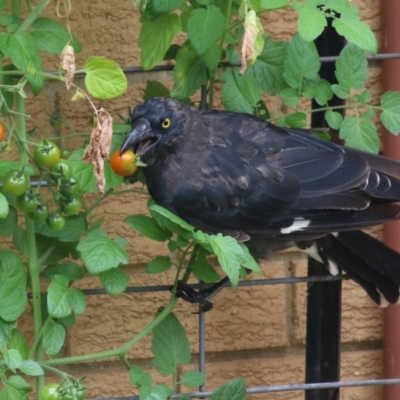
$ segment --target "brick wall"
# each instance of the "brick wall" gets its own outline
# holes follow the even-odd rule
[[[235,290],[227,289],[216,297],[213,310],[206,314],[207,368],[207,389],[213,389],[232,377],[243,376],[249,386],[273,385],[303,382],[304,376],[304,353],[305,329],[306,284],[255,286]],[[169,294],[157,292],[141,294],[124,294],[116,298],[103,295],[88,297],[87,311],[77,319],[77,323],[68,333],[67,344],[63,351],[65,356],[104,350],[121,345],[151,320],[159,306],[166,303]],[[131,0],[113,2],[102,0],[72,1],[71,27],[83,43],[83,51],[77,56],[78,66],[90,55],[102,55],[113,59],[123,66],[135,66],[140,64],[138,42],[139,28],[139,15]],[[342,348],[342,380],[381,378],[382,317],[381,310],[374,305],[360,288],[351,282],[344,282],[343,295]],[[173,276],[169,273],[153,276],[144,274],[145,264],[156,255],[168,253],[165,246],[143,238],[122,223],[125,216],[145,211],[145,196],[135,196],[131,194],[108,198],[97,211],[97,215],[105,217],[104,227],[112,235],[125,237],[129,242],[130,264],[124,269],[129,273],[131,285],[171,284]],[[41,132],[48,132],[48,114],[64,115],[77,130],[89,130],[89,110],[80,103],[69,102],[72,94],[56,83],[50,83],[38,98],[28,100],[27,111],[33,117],[28,123],[30,128],[37,126]],[[90,397],[128,396],[134,393],[123,365],[114,359],[65,367],[75,376],[86,375]],[[147,79],[156,79],[171,87],[170,73],[143,74],[129,75],[129,89],[126,95],[116,100],[104,102],[104,106],[116,117],[118,113],[127,115],[127,108],[140,102]],[[265,277],[273,278],[306,275],[306,259],[292,250],[276,256],[262,265]],[[288,39],[295,28],[295,15],[287,12],[274,12],[263,17],[266,30],[278,39]],[[194,306],[179,303],[176,313],[188,332],[194,356],[191,368],[195,368],[198,339],[198,322]],[[356,0],[356,4],[361,7],[363,16],[379,36],[380,22],[380,2],[375,0]],[[381,395],[381,389],[376,387],[342,389],[341,399],[377,400]],[[129,353],[130,361],[139,363],[153,372],[150,360],[150,338],[148,337]],[[381,89],[379,64],[371,64],[369,87],[377,97]],[[261,399],[303,399],[303,392],[289,392],[250,397]],[[82,288],[101,287],[96,278],[88,277],[76,286]],[[57,59],[49,57],[44,64],[46,69],[57,69]],[[28,314],[21,325],[28,332],[32,323]],[[68,141],[68,147],[76,147],[81,140]],[[46,12],[54,18],[55,6]],[[63,128],[59,134],[67,134],[71,129]]]

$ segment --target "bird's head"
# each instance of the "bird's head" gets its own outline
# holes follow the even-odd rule
[[[183,132],[183,124],[186,114],[184,111],[185,106],[176,100],[169,98],[153,98],[135,107],[131,118],[132,126],[132,130],[127,136],[120,150],[121,154],[130,149],[136,153],[147,158],[158,150],[167,148],[174,145],[177,139]]]

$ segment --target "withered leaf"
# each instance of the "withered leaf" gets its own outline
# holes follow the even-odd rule
[[[76,67],[75,62],[75,58],[73,46],[67,45],[64,49],[61,55],[61,66],[64,71],[66,71],[64,75],[65,79],[66,88],[69,89],[72,85]]]

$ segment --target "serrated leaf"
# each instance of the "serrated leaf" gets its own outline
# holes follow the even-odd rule
[[[59,353],[65,341],[66,332],[64,326],[60,324],[55,323],[52,319],[49,319],[44,327],[43,338],[43,347],[45,352],[50,356]]]
[[[68,295],[68,301],[70,305],[72,311],[77,314],[82,314],[84,311],[86,307],[86,298],[82,291],[79,290],[74,288],[69,288]]]
[[[155,357],[153,363],[158,372],[164,375],[176,374],[177,365],[189,363],[191,358],[189,342],[184,328],[175,315],[171,313],[159,324],[152,330],[152,344],[151,348]]]
[[[170,95],[175,98],[182,99],[194,94],[197,89],[207,82],[208,76],[206,63],[204,58],[198,55],[195,49],[189,44],[185,44],[178,52],[176,58],[176,64],[173,71],[174,81],[174,85]]]
[[[282,8],[290,4],[290,0],[261,0],[260,3],[261,8],[269,10],[272,10]]]
[[[283,75],[287,83],[293,88],[298,89],[302,84],[304,78],[312,81],[318,78],[318,73],[320,66],[319,56],[315,44],[303,40],[299,34],[296,34],[292,39],[289,44],[287,58],[284,64],[284,71]]]
[[[298,25],[298,30],[300,35],[306,42],[310,42],[315,40],[322,33],[324,29],[327,25],[327,21],[325,15],[321,11],[314,7],[306,7],[308,6],[298,9],[299,16]]]
[[[254,107],[256,107],[258,102],[261,98],[261,92],[258,84],[250,74],[240,75],[238,68],[229,68],[221,75],[221,80],[225,82],[221,90],[222,102],[227,110],[239,112],[252,113]]]
[[[310,99],[314,98],[319,105],[322,106],[327,104],[327,102],[333,98],[333,92],[330,83],[323,79],[321,79],[316,83],[312,83],[305,88],[303,92],[304,97]]]
[[[9,347],[18,351],[22,358],[23,359],[27,359],[28,357],[29,352],[29,348],[25,337],[22,332],[16,329],[13,329],[11,335],[10,341],[9,343]]]
[[[11,339],[11,335],[13,330],[16,326],[16,321],[12,321],[10,322],[6,321],[0,317],[0,341],[7,342]]]
[[[340,35],[344,36],[348,41],[355,44],[361,48],[373,54],[377,54],[377,41],[375,36],[368,24],[360,20],[359,16],[349,13],[344,13],[340,15],[340,18],[333,19],[332,25]]]
[[[6,383],[8,385],[21,392],[28,393],[32,391],[33,391],[33,389],[31,385],[27,382],[21,376],[17,375],[13,375],[11,376],[10,376]]]
[[[222,386],[214,392],[210,398],[210,400],[246,400],[246,386],[245,382],[243,378],[237,378],[230,381]]]
[[[23,361],[21,356],[18,350],[14,349],[6,349],[3,354],[4,360],[8,368],[14,372],[15,372],[15,369],[20,367]]]
[[[0,283],[0,317],[7,321],[16,321],[24,311],[27,303],[26,286],[26,273],[21,259],[13,252],[9,250],[4,249],[0,251],[0,274],[1,278]]]
[[[298,92],[295,89],[291,88],[285,88],[287,89],[283,89],[280,93],[280,97],[283,103],[288,106],[296,106],[299,102]]]
[[[106,232],[99,229],[87,233],[89,234],[78,243],[77,249],[81,254],[82,259],[89,273],[94,274],[100,273],[119,266],[121,264],[128,264],[128,257],[127,252],[123,249],[119,243],[114,240],[108,238]]]
[[[26,71],[26,75],[34,94],[36,95],[42,90],[44,81],[42,76],[35,75],[36,72],[42,72],[41,58],[37,49],[35,41],[29,32],[23,31],[25,32],[10,33],[0,32],[0,51],[11,59],[13,64],[20,70]]]
[[[340,127],[343,121],[343,117],[341,113],[330,110],[327,110],[326,114],[325,112],[325,118],[330,128],[331,127],[333,129],[338,130]]]
[[[113,269],[100,273],[99,276],[102,284],[105,289],[110,296],[116,296],[124,292],[126,288],[129,281],[129,277],[119,268],[113,268]]]
[[[141,387],[146,386],[148,387],[152,385],[152,381],[153,381],[152,377],[149,373],[145,372],[143,368],[137,365],[132,365],[129,371],[129,375],[131,383],[137,386]]]
[[[23,361],[19,369],[25,374],[31,376],[39,376],[44,375],[43,369],[41,367],[38,363],[32,360],[26,360],[24,361]]]
[[[155,80],[147,80],[146,85],[146,87],[144,91],[143,100],[147,100],[156,97],[170,97],[170,93],[169,89],[160,82],[159,82]]]
[[[7,386],[2,390],[0,392],[0,400],[27,400],[27,396],[25,394],[21,394],[18,390],[11,386]]]
[[[204,260],[199,259],[194,262],[191,266],[192,273],[193,273],[196,278],[204,282],[208,283],[212,283],[217,282],[221,279],[219,275],[212,265],[211,265],[207,262],[205,258],[204,259]]]
[[[80,149],[74,151],[68,159],[70,165],[73,171],[73,177],[77,182],[80,189],[84,192],[92,193],[96,193],[96,182],[93,171],[93,164],[82,161],[82,158],[84,150]]]
[[[14,233],[17,227],[18,217],[17,211],[13,206],[9,207],[9,211],[6,217],[0,219],[0,237],[5,237],[9,236]]]
[[[5,196],[0,192],[0,219],[3,219],[7,217],[9,213],[9,205],[7,200]]]
[[[139,46],[141,49],[141,62],[144,69],[149,70],[158,64],[163,58],[176,34],[181,30],[181,24],[179,16],[175,14],[163,14],[153,21],[144,19],[139,36]]]
[[[157,0],[150,0],[147,5],[147,6],[151,8],[151,12],[155,14],[158,14],[167,13],[179,8],[181,8],[183,3],[183,0],[165,0],[161,1]]]
[[[400,132],[400,92],[389,91],[384,94],[381,98],[381,102],[380,107],[382,109],[381,118],[382,122],[386,129],[390,131],[393,134],[398,135]]]
[[[190,232],[194,232],[194,227],[186,222],[181,218],[167,209],[159,205],[155,204],[149,207],[149,209],[152,215],[156,214],[164,217],[176,224],[185,230]]]
[[[27,234],[25,230],[18,226],[17,226],[14,231],[13,236],[13,244],[14,246],[21,254],[26,255],[28,254],[28,249]]]
[[[84,68],[83,68],[86,74],[85,79],[85,85],[89,93],[93,96],[102,100],[108,100],[120,96],[126,92],[127,88],[127,80],[125,75],[117,63],[104,57],[92,56],[85,60]]]
[[[48,288],[47,298],[47,302],[48,310],[50,316],[56,318],[60,318],[68,316],[72,311],[71,306],[69,300],[69,280],[67,277],[60,275],[56,275],[52,277],[52,281]]]
[[[294,128],[302,128],[306,125],[307,121],[307,117],[306,113],[302,112],[299,111],[289,115],[285,118],[285,121],[288,126]]]
[[[206,375],[204,373],[197,371],[187,371],[182,374],[181,381],[182,384],[190,388],[195,388],[200,386],[205,383],[206,379]]]
[[[82,279],[83,277],[83,268],[79,265],[75,263],[71,262],[67,262],[60,264],[50,265],[46,268],[45,268],[41,274],[45,278],[50,279],[55,275],[63,275],[72,281]]]
[[[132,216],[128,217],[123,221],[132,227],[136,230],[141,234],[154,240],[161,242],[168,240],[172,234],[165,229],[160,227],[154,219],[150,217],[143,215],[139,214]]]
[[[167,256],[157,256],[148,264],[146,268],[146,272],[150,274],[156,274],[164,272],[170,269],[172,265],[171,257]]]
[[[248,248],[244,243],[238,242],[238,244],[242,251],[241,262],[241,266],[247,269],[255,272],[259,274],[262,272],[260,267],[254,258],[250,253]]]
[[[200,55],[204,54],[208,50],[221,38],[224,27],[225,17],[218,8],[212,5],[206,8],[197,8],[192,11],[187,23],[188,31],[188,37],[193,46]]]
[[[348,96],[351,89],[362,89],[366,83],[368,72],[368,64],[364,52],[358,47],[352,44],[347,44],[341,52],[336,64],[336,68],[335,75],[338,81],[341,91],[344,91]],[[336,85],[332,85],[333,90]],[[343,94],[341,94],[340,98],[343,98]]]
[[[79,52],[81,48],[79,41],[75,38],[71,41],[70,34],[66,28],[56,21],[52,19],[43,17],[39,17],[32,24],[33,31],[30,32],[36,44],[38,49],[53,54],[60,55],[65,47],[70,42],[73,47],[75,52]]]
[[[376,127],[371,121],[359,119],[355,117],[351,116],[346,116],[343,121],[340,128],[339,135],[341,139],[344,139],[349,147],[353,147],[360,150],[374,153],[378,153],[380,145],[379,139]]]

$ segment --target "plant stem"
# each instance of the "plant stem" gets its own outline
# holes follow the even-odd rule
[[[39,4],[37,6],[33,7],[31,12],[21,25],[20,25],[16,31],[17,32],[19,32],[27,30],[42,13],[47,6],[49,4],[50,0],[41,0]],[[16,1],[14,0],[11,2],[13,3]],[[21,0],[18,0],[19,4]]]

